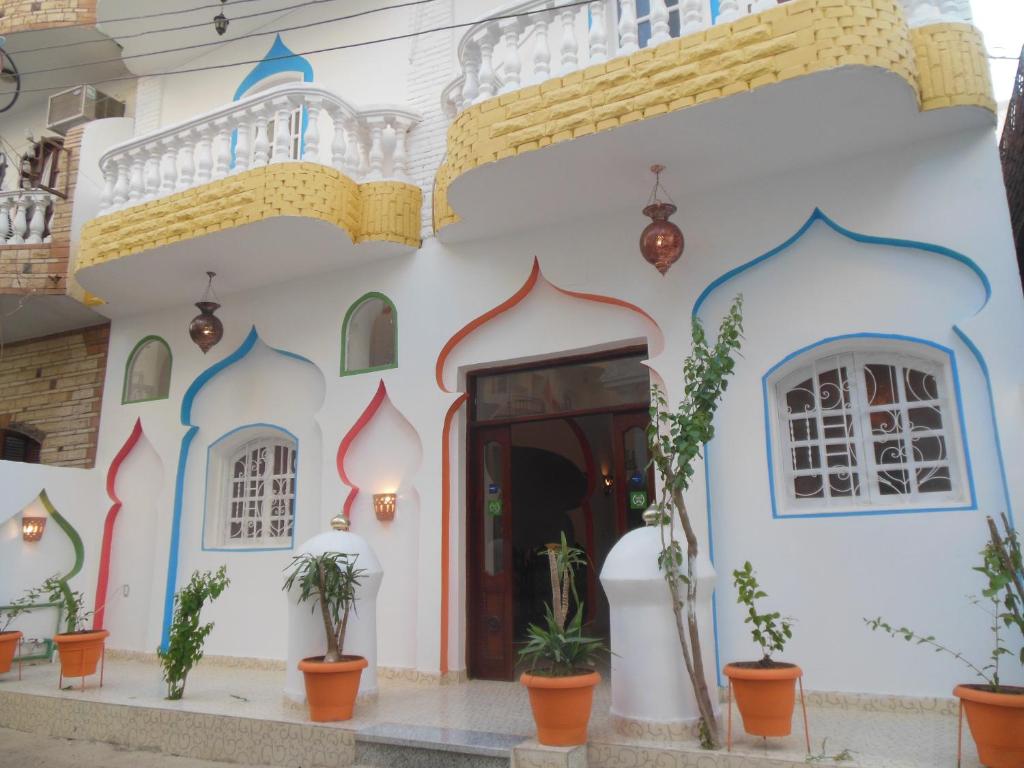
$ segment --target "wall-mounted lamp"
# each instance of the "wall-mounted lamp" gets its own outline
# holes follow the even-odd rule
[[[229,20],[222,12],[213,18],[214,27],[219,36],[223,36],[227,30],[229,24]],[[221,0],[222,8],[226,0]]]
[[[610,474],[603,474],[602,479],[604,490],[605,495],[609,496],[613,493],[614,485],[614,476]]]
[[[46,517],[35,517],[23,516],[22,529],[23,540],[27,542],[32,542],[39,541],[42,537],[46,522]]]
[[[389,521],[393,520],[395,515],[397,498],[395,493],[382,493],[373,495],[373,504],[375,513],[378,520],[385,521]]]

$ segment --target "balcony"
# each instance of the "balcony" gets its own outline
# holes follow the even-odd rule
[[[648,166],[657,161],[674,170],[679,197],[800,166],[851,156],[974,126],[992,124],[994,107],[981,37],[970,24],[966,0],[790,0],[721,0],[714,21],[704,0],[649,0],[650,13],[637,20],[635,0],[612,0],[557,10],[551,1],[534,0],[503,9],[468,29],[459,46],[460,76],[442,94],[442,105],[451,117],[447,156],[435,180],[434,227],[444,241],[466,240],[639,204],[649,191]]]
[[[359,260],[412,253],[420,246],[421,191],[408,180],[407,138],[420,116],[399,107],[355,108],[331,92],[314,84],[286,84],[254,95],[195,118],[112,147],[99,160],[105,184],[98,216],[83,226],[76,276],[85,289],[105,299],[104,314],[113,315],[192,301],[196,276],[214,269],[223,291],[245,290],[334,269]]]

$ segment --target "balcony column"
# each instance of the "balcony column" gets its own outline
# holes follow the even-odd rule
[[[236,174],[248,170],[252,151],[251,145],[252,131],[247,112],[243,112],[236,122],[233,134],[229,135],[229,149],[230,147],[230,135],[235,137],[233,162],[229,170],[229,174]]]
[[[46,210],[50,199],[46,193],[34,192],[26,196],[28,201],[31,206],[31,214],[28,225],[28,236],[25,241],[28,244],[35,244],[42,243],[46,224]]]
[[[608,59],[607,34],[607,29],[605,13],[605,4],[602,0],[592,2],[589,6],[591,18],[589,37],[590,58],[588,62],[592,64],[602,62]],[[652,0],[652,10],[657,1]]]
[[[177,179],[177,153],[174,137],[167,137],[160,141],[163,149],[162,156],[162,161],[160,167],[160,184],[158,192],[160,196],[167,196],[174,192]]]
[[[364,180],[371,181],[377,181],[384,178],[383,171],[384,156],[382,139],[383,130],[385,123],[383,118],[374,116],[366,119],[370,135],[370,147],[368,155],[369,168]]]
[[[575,22],[576,8],[562,10],[559,14],[562,26],[562,35],[560,47],[560,63],[559,74],[566,74],[578,70],[578,42],[576,38]]]
[[[702,0],[681,0],[680,7],[681,35],[686,35],[700,31],[707,27],[708,23],[704,15],[704,6]],[[655,2],[664,8],[664,0],[652,0],[652,20]],[[649,46],[656,45],[658,41],[652,36]],[[666,14],[666,34],[667,32],[667,12]]]
[[[268,134],[268,123],[264,113],[264,105],[258,105],[253,108],[253,120],[255,128],[254,130],[252,167],[261,167],[268,164],[270,148]]]
[[[532,68],[532,82],[542,82],[548,79],[551,73],[550,66],[550,52],[548,38],[548,26],[551,18],[547,12],[533,15],[534,21],[533,29],[534,39],[534,44]]]
[[[224,117],[214,121],[215,137],[214,136],[213,154],[214,162],[212,176],[213,180],[224,178],[228,175],[230,167],[230,147],[231,128],[228,118]]]
[[[12,231],[11,237],[7,239],[8,244],[20,244],[25,243],[25,236],[28,227],[27,216],[28,200],[26,194],[21,194],[16,201],[16,205],[11,225]]]
[[[635,4],[637,0],[619,0],[619,15],[618,34],[619,40],[618,55],[628,55],[638,50],[638,29]]]
[[[754,0],[751,4],[751,13],[759,13],[774,8],[778,6],[778,0]]]
[[[42,193],[44,199],[44,230],[43,243],[48,243],[52,242],[52,224],[55,213],[57,198],[49,193],[46,192]]]
[[[306,105],[305,111],[307,123],[303,138],[302,160],[309,162],[319,163],[320,151],[319,142],[320,138],[319,125],[319,118],[321,110],[322,99],[318,97],[307,97],[305,101]]]
[[[335,109],[329,112],[333,126],[333,136],[331,144],[331,166],[340,172],[346,173],[346,159],[347,145],[345,127],[344,125],[345,117],[339,110]]]
[[[396,117],[392,124],[395,135],[395,143],[392,160],[392,177],[400,181],[412,183],[408,171],[407,135],[412,126],[412,122],[406,118]]]
[[[157,144],[146,148],[147,157],[144,161],[144,193],[143,200],[146,201],[157,199],[160,183],[161,159],[162,155]]]
[[[475,103],[480,89],[479,73],[480,69],[480,48],[478,44],[472,41],[467,44],[464,54],[462,65],[464,79],[459,102],[456,106],[458,111]]]
[[[213,166],[212,151],[212,127],[208,125],[201,125],[196,129],[197,135],[197,140],[195,144],[195,185],[207,184],[211,179]]]
[[[141,149],[135,149],[128,152],[131,159],[128,196],[128,205],[134,205],[142,201],[145,189],[144,176],[144,171],[145,161],[141,154]]]
[[[656,46],[668,41],[671,39],[669,20],[670,18],[668,9],[664,0],[651,0],[650,8],[651,28],[651,33],[650,46]],[[684,4],[687,0],[683,0]]]
[[[102,171],[104,179],[104,186],[100,201],[100,213],[106,213],[111,207],[114,200],[114,189],[117,178],[117,167],[114,162],[108,161],[104,166]]]
[[[520,89],[521,84],[520,78],[522,66],[520,58],[519,43],[521,28],[521,21],[517,18],[500,20],[499,25],[501,32],[504,50],[503,55],[503,84],[497,93],[502,94]]]
[[[195,156],[195,145],[192,139],[193,134],[187,131],[183,135],[184,142],[178,154],[178,164],[179,172],[177,190],[184,190],[190,188],[193,183],[195,168],[194,162]]]
[[[117,177],[114,188],[113,195],[113,202],[115,210],[121,208],[128,202],[130,171],[127,156],[121,156],[116,160],[117,170]]]
[[[0,193],[0,245],[7,244],[11,229],[11,209],[13,204],[13,200],[10,196]]]
[[[346,152],[344,162],[344,172],[352,179],[359,180],[361,175],[362,156],[359,124],[353,116],[345,116],[344,121],[344,126],[346,145]]]
[[[493,50],[495,41],[489,27],[479,41],[480,58],[479,81],[479,92],[475,102],[482,102],[495,96],[497,92],[497,84],[496,75],[493,68]]]
[[[272,103],[275,108],[274,117],[274,128],[273,145],[270,163],[274,164],[287,161],[290,156],[291,133],[290,128],[291,105],[289,99],[285,98],[275,99]]]

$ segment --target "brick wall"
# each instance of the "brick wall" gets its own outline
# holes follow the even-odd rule
[[[109,336],[109,325],[102,325],[5,345],[0,350],[0,427],[24,428],[29,435],[42,437],[41,462],[50,465],[88,467],[94,466]]]
[[[94,24],[96,20],[96,0],[1,0],[0,5],[0,36],[16,32],[77,24]]]

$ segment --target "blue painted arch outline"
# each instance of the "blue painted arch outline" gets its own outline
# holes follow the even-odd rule
[[[238,348],[228,356],[209,367],[199,374],[189,387],[182,401],[181,410],[181,424],[188,429],[182,437],[175,480],[170,539],[161,639],[161,648],[167,649],[169,641],[170,627],[173,615],[180,547],[182,513],[185,475],[191,446],[200,428],[192,423],[192,411],[195,399],[203,388],[217,375],[246,357],[260,340],[256,327],[252,326],[251,330]],[[311,360],[295,353],[272,347],[268,347],[274,352],[299,361],[315,365]]]
[[[768,476],[773,519],[789,519],[870,516],[938,512],[971,511],[977,510],[977,498],[969,447],[959,373],[954,350],[931,340],[908,335],[874,332],[859,332],[828,337],[802,347],[788,354],[768,369],[762,376],[762,388]],[[969,497],[968,503],[952,504],[935,507],[925,505],[886,509],[865,508],[826,512],[812,512],[780,514],[775,479],[775,459],[772,441],[772,412],[769,382],[779,370],[791,362],[800,359],[818,347],[835,344],[856,339],[876,339],[884,343],[899,342],[921,345],[936,350],[946,355],[953,383],[953,393],[949,399],[956,410],[964,464],[964,471]]]

